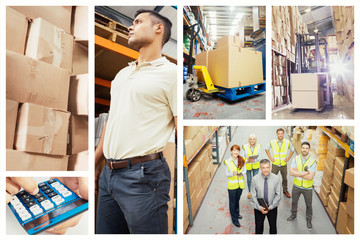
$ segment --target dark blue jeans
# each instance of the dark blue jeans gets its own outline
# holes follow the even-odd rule
[[[232,220],[233,223],[239,223],[238,217],[240,213],[239,207],[239,203],[242,192],[242,189],[240,188],[232,190],[230,190],[228,188],[229,200],[229,207]]]
[[[97,234],[118,234],[123,233],[146,234],[152,233],[161,234],[168,234],[168,219],[167,212],[168,208],[167,203],[170,199],[169,194],[171,177],[169,168],[164,158],[138,164],[125,168],[112,170],[105,166],[99,180],[99,189],[97,210],[96,229]]]
[[[252,177],[256,176],[258,174],[259,170],[260,169],[251,169],[253,170],[248,170],[246,171],[247,179],[247,184],[249,192],[251,191],[251,183]]]

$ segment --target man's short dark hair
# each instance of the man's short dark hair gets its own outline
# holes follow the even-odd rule
[[[143,9],[139,9],[135,14],[135,18],[140,14],[145,13],[149,13],[149,14],[153,19],[153,24],[155,24],[160,23],[164,25],[164,32],[162,41],[162,45],[164,45],[169,41],[171,34],[171,30],[172,24],[170,20],[166,17],[162,15],[155,11],[151,10]],[[155,20],[157,21],[154,21]]]
[[[304,145],[308,145],[310,149],[310,147],[311,147],[309,142],[302,142],[301,147]]]
[[[260,161],[260,165],[263,164],[270,164],[271,163],[269,159],[263,159],[261,160]]]
[[[277,133],[280,131],[284,132],[284,129],[283,128],[279,128],[276,130],[276,134]]]

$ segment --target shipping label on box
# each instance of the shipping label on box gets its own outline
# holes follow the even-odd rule
[[[9,149],[13,149],[14,145],[14,141],[16,125],[17,120],[18,108],[18,102],[12,100],[6,99],[6,148]]]
[[[11,51],[6,51],[6,98],[20,102],[28,102],[41,105],[60,110],[66,111],[68,106],[68,99],[70,75],[68,71],[54,66]]]
[[[15,138],[15,144],[16,150],[39,153],[42,153],[56,155],[66,155],[67,137],[70,113],[65,111],[57,110],[34,104],[29,103],[25,103],[20,106],[17,127]]]
[[[28,18],[24,15],[22,13],[18,12],[13,9],[9,7],[6,7],[6,49],[22,54],[26,53],[25,52],[26,39],[28,27]]]
[[[6,152],[6,170],[9,171],[66,171],[68,164],[68,156],[61,156],[41,154],[25,152],[21,151],[11,150],[7,149]]]
[[[72,63],[73,49],[74,41],[73,36],[67,33],[63,30],[41,18],[36,18],[31,22],[27,42],[26,51],[26,55],[33,58],[53,65],[57,67],[63,68],[71,72],[72,70]]]

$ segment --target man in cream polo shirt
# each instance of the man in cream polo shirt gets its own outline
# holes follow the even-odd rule
[[[171,21],[156,12],[147,10],[139,10],[135,15],[135,20],[129,30],[129,46],[140,52],[138,60],[131,63],[117,74],[111,85],[111,103],[108,120],[105,126],[98,146],[95,152],[95,183],[98,178],[97,173],[101,160],[105,157],[106,163],[99,180],[99,187],[97,211],[96,232],[100,234],[115,233],[167,233],[168,229],[167,206],[171,179],[169,168],[161,152],[165,148],[170,136],[174,130],[177,121],[176,78],[176,65],[169,62],[165,57],[161,57],[162,46],[170,39]]]

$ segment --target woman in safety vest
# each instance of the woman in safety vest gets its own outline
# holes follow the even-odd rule
[[[255,134],[250,134],[248,140],[248,144],[243,144],[245,163],[246,161],[246,168],[247,184],[249,192],[247,196],[249,200],[251,197],[250,190],[251,192],[251,183],[252,177],[253,177],[258,174],[260,165],[260,161],[261,159],[259,153],[261,148],[260,144],[257,144],[257,138]]]
[[[230,159],[226,160],[225,161],[227,182],[229,198],[229,206],[232,222],[237,228],[241,226],[238,219],[242,219],[242,216],[240,214],[239,203],[242,191],[245,187],[244,178],[245,172],[246,174],[245,162],[244,158],[240,156],[240,152],[241,148],[237,145],[233,145],[231,148],[231,155]]]

